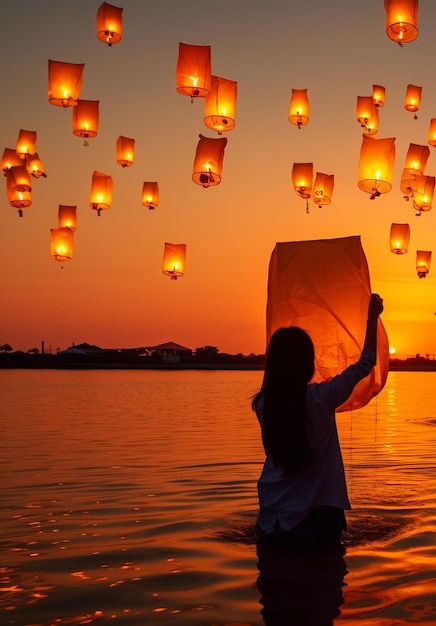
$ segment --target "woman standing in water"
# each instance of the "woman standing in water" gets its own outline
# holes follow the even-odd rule
[[[258,484],[259,512],[257,523],[261,536],[289,543],[321,543],[338,541],[346,527],[344,510],[350,508],[343,464],[335,420],[335,410],[347,400],[357,383],[369,374],[376,362],[377,334],[377,321],[383,309],[382,298],[372,293],[369,305],[366,333],[363,349],[359,360],[328,382],[310,383],[314,373],[314,346],[308,334],[299,327],[280,328],[272,336],[267,350],[263,383],[252,404],[260,423],[266,458]]]

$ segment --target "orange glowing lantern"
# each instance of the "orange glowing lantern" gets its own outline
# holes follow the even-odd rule
[[[182,244],[164,243],[164,252],[162,272],[166,275],[170,276],[173,281],[179,277],[183,276],[184,270],[186,251],[186,244]]]
[[[110,45],[117,43],[121,40],[122,32],[122,16],[123,8],[117,7],[105,2],[103,2],[99,7],[97,11],[97,38],[101,41]]]
[[[112,198],[113,186],[113,180],[110,176],[98,171],[94,171],[92,177],[91,193],[90,202],[90,206],[92,209],[97,211],[98,216],[100,216],[102,210],[106,210],[110,208]]]
[[[22,192],[30,192],[32,189],[32,185],[29,173],[26,167],[23,163],[22,165],[16,166],[11,167],[8,171],[8,181],[10,181],[11,188],[17,191]]]
[[[415,113],[414,119],[418,119],[416,113],[420,107],[422,91],[421,87],[415,85],[409,84],[406,90],[406,94],[404,103],[404,107],[407,111]]]
[[[431,118],[430,123],[430,125],[428,133],[428,144],[434,147],[436,146],[436,118]]]
[[[9,169],[14,166],[22,166],[22,160],[17,153],[15,149],[5,148],[2,157],[1,163],[1,167],[3,171],[5,176],[6,176]]]
[[[51,249],[51,255],[54,260],[61,262],[63,262],[71,259],[73,255],[74,237],[73,231],[67,227],[61,227],[63,228],[51,229],[50,228]]]
[[[58,224],[59,228],[69,228],[72,232],[76,231],[77,225],[76,206],[68,205],[59,205],[58,210]]]
[[[371,194],[369,199],[374,199],[382,194],[390,191],[392,187],[395,157],[395,138],[387,138],[379,139],[363,134],[359,160],[358,183],[358,187],[362,190]]]
[[[82,75],[84,64],[76,64],[49,60],[49,67],[48,98],[50,103],[54,105],[63,107],[76,106],[78,102],[82,85]]]
[[[311,197],[313,180],[313,163],[294,163],[292,168],[291,177],[294,189],[297,195],[304,199],[307,199]]]
[[[317,172],[315,177],[315,181],[313,187],[313,191],[312,196],[314,203],[321,207],[322,205],[326,205],[330,203],[332,196],[334,184],[334,175],[330,175],[323,173]]]
[[[425,278],[429,272],[431,260],[432,252],[430,251],[426,251],[418,250],[416,254],[416,267],[417,273],[419,278]]]
[[[27,155],[26,160],[26,166],[28,171],[34,178],[45,177],[47,176],[43,163],[39,157],[38,153],[33,153],[35,154]]]
[[[359,123],[364,130],[365,135],[373,135],[377,133],[379,126],[379,120],[378,109],[374,103],[372,96],[357,96],[356,114],[356,118]]]
[[[237,94],[237,82],[224,78],[212,75],[211,78],[211,92],[205,96],[205,101],[204,122],[207,127],[218,132],[219,136],[224,131],[228,131],[234,128],[235,124],[235,113]]]
[[[26,155],[35,153],[36,149],[36,144],[37,134],[35,131],[31,131],[20,129],[18,139],[16,145],[16,153],[21,157],[25,159]]]
[[[310,107],[306,89],[292,89],[288,117],[289,122],[295,125],[300,129],[303,125],[308,124],[309,120]]]
[[[151,210],[155,209],[159,203],[159,187],[157,182],[143,182],[142,199],[142,204]]]
[[[95,137],[98,133],[99,115],[99,101],[87,100],[83,100],[79,99],[77,106],[73,108],[72,123],[72,131],[74,135],[85,138],[84,145],[88,145],[86,139]]]
[[[191,101],[196,97],[205,97],[211,92],[211,47],[179,43],[179,51],[176,69],[176,88],[178,93],[192,97]]]
[[[419,215],[423,212],[431,210],[434,193],[435,183],[435,176],[426,176],[416,176],[415,179],[413,189],[413,208],[417,210]]]
[[[374,105],[379,108],[383,107],[385,102],[385,87],[378,85],[374,84],[373,86],[373,90],[372,97]]]
[[[314,383],[329,380],[359,358],[364,343],[368,306],[371,295],[370,277],[366,258],[358,236],[341,238],[277,243],[271,255],[268,274],[267,329],[267,343],[275,331],[280,327],[297,326],[303,328],[311,336],[315,349],[315,368]],[[389,344],[381,318],[378,322],[377,363],[370,375],[358,383],[351,395],[338,411],[346,411],[362,407],[381,391],[386,381],[389,367]]]
[[[405,195],[406,200],[413,195],[413,191],[415,184],[415,177],[423,174],[430,152],[428,146],[419,145],[411,143],[408,150],[402,174],[400,186],[401,190]]]
[[[410,228],[409,224],[404,224],[392,223],[390,231],[390,249],[392,253],[399,255],[405,254],[408,252],[408,248],[410,235]]]
[[[395,42],[399,43],[401,46],[405,43],[413,41],[418,35],[418,0],[385,0],[384,4],[387,16],[386,25],[386,32],[388,37]]]
[[[209,138],[199,134],[200,139],[197,145],[196,153],[194,161],[192,178],[195,183],[201,185],[206,188],[212,186],[218,185],[221,181],[223,164],[224,153],[227,142],[227,138]]]
[[[135,139],[129,138],[123,136],[119,136],[117,141],[116,152],[116,157],[117,163],[123,167],[129,167],[133,164],[134,158],[135,143]]]
[[[18,209],[18,213],[21,218],[23,215],[23,209],[31,205],[31,191],[21,191],[16,189],[13,178],[9,169],[6,174],[7,180],[7,194],[8,200],[10,205]]]

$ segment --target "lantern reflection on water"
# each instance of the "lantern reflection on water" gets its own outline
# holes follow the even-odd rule
[[[384,5],[386,12],[386,32],[388,37],[392,40],[402,45],[407,42],[413,41],[418,35],[418,0],[385,0]]]
[[[410,228],[409,224],[404,224],[392,223],[390,231],[390,248],[391,252],[398,255],[405,254],[408,252],[408,248],[410,235]]]
[[[159,187],[157,182],[144,182],[142,192],[142,204],[151,210],[155,209],[159,203]]]
[[[97,38],[110,46],[120,41],[122,34],[122,16],[123,8],[120,8],[105,2],[103,2],[99,7],[97,11],[96,21],[97,27]]]
[[[207,96],[211,90],[211,47],[191,44],[179,43],[179,50],[176,71],[176,88],[178,93],[191,97],[191,102],[194,98]]]
[[[78,102],[82,85],[82,75],[84,64],[76,64],[49,60],[49,66],[48,99],[51,104],[64,107],[76,106]]]
[[[212,186],[218,185],[221,181],[224,153],[227,142],[227,138],[209,138],[199,134],[200,139],[197,145],[196,153],[194,161],[192,178],[194,182],[206,188]]]
[[[184,270],[186,251],[186,244],[175,244],[166,242],[164,245],[164,252],[162,272],[166,275],[170,276],[173,281],[179,277],[183,276]]]
[[[235,113],[237,94],[237,82],[232,80],[212,75],[211,78],[211,88],[210,93],[205,96],[204,122],[207,127],[218,132],[219,135],[226,131],[232,130],[235,125]]]
[[[59,228],[67,227],[74,232],[76,230],[77,226],[76,206],[68,205],[59,205],[58,210],[58,224]]]
[[[310,109],[307,93],[307,88],[303,89],[292,89],[288,117],[289,122],[295,125],[300,129],[302,125],[308,125]]]
[[[358,183],[358,187],[364,191],[371,194],[369,199],[374,199],[382,194],[390,191],[392,187],[395,157],[395,138],[388,138],[378,139],[363,134],[359,160]]]
[[[429,272],[432,252],[430,251],[426,251],[418,250],[416,254],[416,267],[417,273],[419,278],[425,278]]]
[[[129,167],[133,164],[134,158],[135,143],[135,139],[130,138],[126,137],[120,135],[117,140],[116,151],[116,157],[117,163],[123,167]]]
[[[113,186],[113,181],[110,176],[98,171],[94,171],[92,177],[90,205],[92,209],[97,211],[98,216],[100,216],[102,210],[106,210],[110,208],[112,198]]]
[[[61,262],[63,262],[71,259],[73,255],[74,235],[72,230],[66,226],[62,228],[50,229],[51,249],[51,255],[54,260]]]

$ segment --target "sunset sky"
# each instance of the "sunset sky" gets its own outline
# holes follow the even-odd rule
[[[262,353],[265,348],[265,321],[268,263],[276,242],[360,235],[369,265],[372,286],[384,299],[383,323],[397,355],[436,354],[436,206],[419,217],[400,191],[400,177],[410,142],[426,146],[430,118],[436,117],[436,37],[436,3],[432,0],[420,1],[418,39],[401,47],[386,37],[384,0],[364,2],[309,0],[299,3],[282,0],[225,0],[212,4],[197,0],[124,0],[113,4],[124,7],[122,42],[108,48],[95,36],[98,0],[1,2],[1,150],[15,147],[20,129],[37,131],[37,151],[45,166],[47,178],[33,179],[32,204],[21,219],[6,198],[6,178],[1,196],[0,256],[1,270],[0,344],[8,343],[17,351],[44,346],[53,351],[86,341],[109,349],[148,346],[172,340],[192,348],[213,344],[222,352]],[[205,189],[191,181],[192,167],[199,134],[217,138],[203,123],[204,100],[191,101],[176,92],[175,75],[179,42],[212,46],[212,73],[238,82],[236,127],[228,133],[221,185]],[[372,201],[356,186],[362,130],[355,117],[357,95],[372,95],[372,84],[382,84],[387,91],[377,138],[396,137],[396,160],[393,190]],[[47,99],[48,59],[85,64],[81,98],[100,101],[99,133],[87,146],[71,132],[72,109],[52,106]],[[336,176],[332,204],[319,209],[311,200],[309,213],[291,186],[291,170],[294,162],[313,162],[315,170]],[[77,205],[78,222],[73,259],[62,266],[51,258],[49,229],[57,227],[58,204]],[[112,175],[114,186],[112,206],[99,217],[89,206],[91,179],[94,169]],[[185,275],[175,282],[161,272],[165,241],[187,245]],[[287,121],[291,88],[307,88],[311,108],[310,123],[300,130]],[[389,252],[390,223],[410,223],[410,252],[401,256]],[[136,138],[135,162],[129,169],[116,165],[115,148],[118,135]],[[422,102],[416,121],[403,107],[407,84],[422,85]],[[159,182],[160,204],[153,212],[141,205],[142,183],[147,180]],[[425,279],[418,279],[415,264],[417,250],[434,250],[434,265]],[[436,148],[431,148],[425,174],[436,175]]]

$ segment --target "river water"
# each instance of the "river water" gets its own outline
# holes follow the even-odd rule
[[[259,429],[249,404],[263,377],[261,371],[57,370],[1,370],[0,624],[17,626],[91,624],[213,626],[363,625],[436,624],[436,372],[390,372],[385,388],[369,405],[357,411],[338,414],[337,420],[353,511],[347,515],[349,529],[343,551],[282,553],[256,544],[255,523],[257,508],[256,482],[264,462]]]

